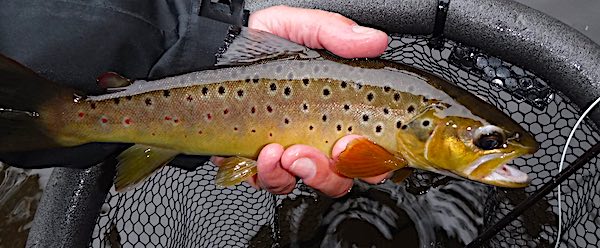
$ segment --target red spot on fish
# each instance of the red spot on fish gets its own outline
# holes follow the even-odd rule
[[[101,120],[102,123],[107,123],[108,121],[109,120],[105,117],[102,117]]]
[[[165,118],[164,119],[168,121],[172,120],[172,117],[170,116],[165,116]]]
[[[229,112],[228,108],[227,110],[226,108],[223,112],[224,115],[228,114]]]
[[[124,122],[126,125],[130,125],[132,122],[130,118],[126,118],[124,121]]]
[[[256,107],[255,109],[254,105],[251,109],[251,113],[253,113],[253,115],[256,111]]]
[[[210,113],[207,114],[207,119],[210,120],[212,119],[212,117]]]
[[[81,112],[79,112],[78,115],[81,119],[82,118],[85,116],[85,113]]]
[[[191,102],[193,101],[193,97],[190,95],[189,94],[186,98],[186,101],[187,99],[190,103]]]
[[[267,111],[270,113],[274,110],[272,108],[269,104],[267,107]]]

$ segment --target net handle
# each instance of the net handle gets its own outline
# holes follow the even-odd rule
[[[450,0],[443,32],[444,37],[481,49],[487,53],[531,71],[549,83],[551,87],[563,93],[582,110],[600,96],[600,46],[579,32],[563,23],[543,13],[511,0]],[[246,0],[246,7],[252,11],[276,5],[285,5],[308,8],[316,8],[340,13],[362,24],[382,29],[389,33],[397,33],[419,35],[430,35],[434,30],[437,8],[449,0],[394,0],[379,1],[315,0]],[[589,115],[596,125],[600,125],[600,109],[596,109]]]

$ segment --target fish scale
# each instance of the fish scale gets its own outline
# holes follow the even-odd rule
[[[72,140],[75,134],[80,140],[87,141],[116,142],[125,141],[175,149],[187,154],[204,155],[235,155],[255,158],[260,148],[269,143],[279,143],[283,145],[304,144],[313,146],[324,152],[329,153],[335,141],[345,135],[354,133],[366,136],[376,143],[390,150],[396,150],[396,134],[402,125],[418,113],[417,109],[423,109],[431,101],[423,101],[423,97],[385,87],[381,87],[328,78],[307,78],[298,80],[262,78],[258,80],[246,80],[230,81],[154,91],[135,95],[76,103],[71,107],[62,109],[63,119],[51,126],[60,127],[55,131]],[[89,130],[84,133],[77,130]]]

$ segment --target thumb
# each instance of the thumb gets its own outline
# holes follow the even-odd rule
[[[372,57],[379,56],[387,47],[388,37],[384,32],[371,28],[360,26],[353,21],[339,14],[320,10],[306,9],[296,8],[284,6],[275,6],[255,12],[250,16],[249,23],[249,27],[269,32],[300,44],[313,48],[323,48],[328,50],[339,56],[347,58],[364,57]]]

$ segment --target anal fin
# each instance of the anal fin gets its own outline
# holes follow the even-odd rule
[[[407,165],[407,163],[403,158],[393,154],[384,148],[365,138],[361,138],[353,140],[349,143],[344,151],[337,158],[335,167],[338,173],[350,178],[357,178],[377,176],[403,167]]]
[[[179,152],[167,149],[143,145],[136,144],[121,153],[117,158],[119,160],[116,171],[115,188],[117,192],[123,192],[131,189],[148,177],[150,176],[157,170],[172,160]]]
[[[216,185],[224,187],[233,186],[238,184],[252,176],[256,174],[257,170],[256,161],[251,159],[240,157],[236,156],[225,158],[219,167],[215,180]]]

